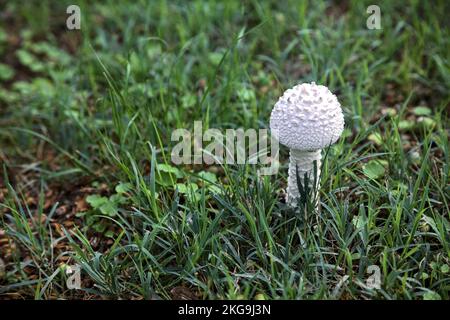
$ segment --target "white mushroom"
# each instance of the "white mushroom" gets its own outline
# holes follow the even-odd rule
[[[270,121],[270,126],[272,133],[281,144],[290,148],[290,155],[289,172],[286,201],[291,206],[296,207],[300,195],[297,182],[297,169],[301,182],[301,186],[305,185],[305,173],[308,178],[310,190],[318,191],[321,162],[321,149],[326,147],[336,142],[342,133],[344,126],[344,119],[341,107],[335,95],[327,87],[313,83],[300,84],[284,92],[283,96],[279,98],[272,111]],[[317,175],[315,180],[314,171],[314,161],[316,161]],[[318,202],[318,197],[312,201]]]

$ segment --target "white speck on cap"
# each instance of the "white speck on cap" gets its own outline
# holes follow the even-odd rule
[[[305,83],[297,85],[291,89],[286,90],[275,105],[272,111],[270,121],[270,127],[272,132],[281,144],[293,149],[308,151],[322,149],[336,142],[342,133],[344,126],[344,119],[341,106],[336,97],[327,87],[313,83]]]

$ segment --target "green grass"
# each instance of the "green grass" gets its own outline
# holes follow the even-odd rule
[[[2,164],[0,187],[0,257],[6,265],[0,272],[0,298],[102,298],[167,299],[183,297],[206,299],[449,299],[450,279],[449,141],[450,31],[446,26],[449,7],[447,1],[380,2],[382,31],[366,29],[368,1],[323,2],[319,1],[193,1],[188,5],[183,1],[104,1],[100,4],[81,2],[81,31],[66,31],[66,1],[29,1],[25,4],[7,3],[0,31],[0,55],[6,58],[0,63],[0,160]],[[171,132],[178,128],[193,129],[194,121],[201,120],[204,128],[267,128],[272,107],[284,90],[300,82],[314,81],[326,85],[339,96],[347,126],[341,139],[328,150],[321,177],[321,212],[303,212],[286,207],[283,194],[287,182],[288,149],[281,148],[281,167],[278,175],[258,178],[256,165],[176,166],[170,162]],[[65,266],[82,265],[83,290],[69,290],[66,286]],[[367,289],[368,266],[377,265],[381,272],[381,290]]]

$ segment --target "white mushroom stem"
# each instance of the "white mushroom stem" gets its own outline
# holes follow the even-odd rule
[[[286,201],[290,206],[295,207],[297,206],[300,195],[297,182],[297,167],[298,169],[298,174],[303,187],[305,184],[304,177],[306,172],[309,180],[310,196],[315,195],[316,199],[311,201],[315,201],[316,209],[318,206],[318,195],[321,161],[321,150],[313,151],[306,151],[291,149],[290,152],[290,159],[288,177],[288,181]],[[314,160],[317,164],[317,178],[313,177],[315,173],[314,168]],[[314,181],[316,181],[316,185],[314,187]]]

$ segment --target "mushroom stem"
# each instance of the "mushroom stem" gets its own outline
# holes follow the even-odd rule
[[[311,192],[309,193],[315,197],[312,201],[318,209],[318,194],[320,173],[321,161],[321,150],[311,151],[306,151],[291,149],[290,152],[290,159],[288,177],[288,181],[286,201],[292,208],[297,206],[300,195],[297,182],[297,167],[301,185],[305,185],[304,177],[306,172],[308,178],[308,182]],[[317,175],[315,179],[314,162],[315,160],[317,164]],[[314,187],[314,181],[316,184]]]

